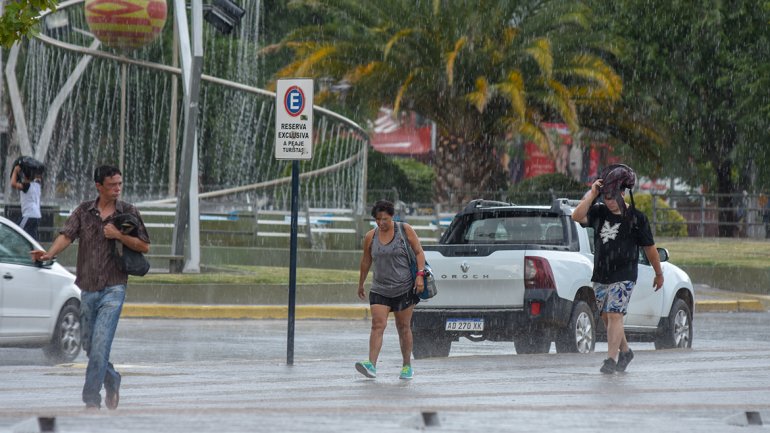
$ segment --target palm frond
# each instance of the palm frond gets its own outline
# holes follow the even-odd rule
[[[397,32],[389,39],[385,45],[383,56],[384,59],[387,59],[394,44],[400,40],[412,34],[414,30],[410,28],[402,29]]]
[[[296,76],[313,76],[313,71],[318,64],[329,60],[330,57],[336,52],[337,48],[331,45],[322,45],[309,55],[303,58],[295,71]]]
[[[496,86],[498,90],[510,103],[512,109],[518,119],[523,121],[526,110],[526,96],[523,77],[519,71],[511,71],[506,80]]]
[[[404,95],[408,87],[413,80],[417,72],[416,70],[412,70],[399,88],[396,98],[394,102],[393,109],[394,113],[398,113],[400,110],[401,103]]]
[[[518,28],[510,27],[506,27],[502,33],[502,39],[503,47],[507,47],[511,45],[516,38],[520,34],[520,30]]]
[[[547,133],[540,127],[532,122],[527,121],[519,124],[517,130],[521,135],[532,140],[544,153],[551,154],[551,141]]]
[[[568,126],[573,131],[577,131],[579,127],[578,124],[578,117],[576,107],[568,87],[559,81],[553,80],[547,80],[547,86],[551,91],[546,98],[547,105],[554,108],[559,114],[561,118]]]
[[[548,80],[552,76],[553,70],[553,54],[551,48],[551,41],[547,38],[537,38],[525,51],[538,65],[543,76]]]
[[[610,94],[605,88],[587,85],[570,86],[570,93],[575,101],[582,104],[595,105],[602,105],[616,100],[615,95]]]
[[[485,108],[489,101],[491,96],[489,83],[486,78],[482,76],[477,78],[475,84],[475,90],[466,95],[466,99],[476,108],[479,113],[483,113]]]
[[[382,65],[382,62],[377,61],[373,61],[363,65],[358,65],[353,68],[344,78],[352,83],[357,83],[364,78],[372,75],[376,69]]]
[[[568,69],[569,74],[580,77],[596,84],[605,91],[609,98],[613,100],[618,100],[622,93],[623,85],[621,77],[616,73],[612,67],[599,57],[591,54],[582,54],[572,58],[571,65]],[[566,69],[559,72],[568,72]]]
[[[454,45],[454,49],[447,54],[446,67],[446,72],[448,84],[451,87],[453,83],[455,61],[460,51],[463,47],[467,41],[467,37],[463,36],[456,41]]]

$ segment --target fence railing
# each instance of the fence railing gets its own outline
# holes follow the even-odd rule
[[[645,203],[654,205],[647,211],[656,237],[669,236],[671,224],[675,224],[687,229],[679,235],[694,237],[718,237],[720,227],[732,228],[736,237],[763,239],[770,233],[770,213],[765,196],[758,194],[720,196],[713,194],[672,194],[655,194],[662,202],[647,199]],[[289,213],[285,211],[232,206],[229,210],[209,209],[201,214],[201,239],[204,246],[288,248],[289,228]],[[348,208],[315,208],[303,206],[300,212],[300,247],[316,250],[358,250],[364,233],[373,227],[373,220],[368,214],[361,215]],[[459,209],[430,203],[412,203],[396,202],[396,218],[410,223],[424,244],[436,243]],[[164,253],[162,246],[169,243],[173,224],[173,206],[165,207],[140,207],[158,253]],[[49,222],[40,225],[50,236],[44,241],[50,241],[70,209],[51,206]],[[514,201],[518,204],[551,204],[551,195],[534,194],[529,198],[520,196]],[[579,198],[585,191],[568,193],[552,193],[556,197]],[[719,198],[734,200],[739,206],[719,207]],[[18,212],[18,206],[0,203],[5,212]],[[731,216],[732,220],[718,221],[719,212]],[[637,205],[644,202],[643,193],[636,193]],[[507,201],[503,196],[493,196],[497,200]],[[671,218],[675,211],[680,218]],[[479,194],[486,198],[493,195]]]
[[[725,232],[730,233],[735,237],[762,239],[770,236],[770,206],[767,195],[763,193],[708,194],[700,193],[669,192],[652,194],[656,199],[660,199],[663,204],[657,200],[649,200],[649,209],[641,209],[648,212],[653,234],[660,236],[672,232],[671,226],[684,226],[688,237],[716,237]],[[381,195],[396,202],[396,211],[406,220],[413,219],[435,221],[445,220],[461,209],[461,205],[454,207],[429,203],[406,203],[398,200],[398,191],[382,190]],[[479,192],[478,196],[487,199],[522,204],[548,205],[556,198],[580,199],[587,191],[557,191],[549,190],[538,192],[520,192],[513,194],[499,191]],[[640,197],[650,193],[636,191],[634,195],[639,198],[639,202],[645,200]],[[673,218],[673,212],[682,217]],[[725,202],[729,205],[719,205]]]
[[[715,237],[724,232],[732,232],[733,237],[739,237],[763,239],[770,235],[770,212],[767,196],[762,193],[755,194],[741,193],[735,194],[668,193],[654,195],[668,204],[668,208],[657,206],[657,200],[652,201],[652,226],[656,228],[670,220],[666,214],[675,211],[682,216],[687,227],[687,235],[693,237]],[[719,205],[724,202],[730,205]]]

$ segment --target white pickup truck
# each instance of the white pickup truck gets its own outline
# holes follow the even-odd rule
[[[592,352],[598,337],[606,338],[606,332],[596,310],[595,296],[591,279],[593,264],[593,229],[583,227],[570,218],[576,202],[558,198],[551,206],[521,206],[475,199],[457,214],[437,245],[424,246],[426,259],[432,268],[438,290],[435,298],[419,303],[415,309],[412,322],[415,358],[448,356],[452,342],[464,336],[472,341],[513,341],[517,353],[547,353],[554,341],[557,352]],[[654,272],[641,249],[638,278],[625,318],[625,329],[629,341],[654,341],[656,348],[692,347],[694,291],[690,278],[683,270],[668,262],[668,251],[659,247],[665,286],[657,292],[653,289]]]

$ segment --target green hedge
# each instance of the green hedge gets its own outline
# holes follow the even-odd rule
[[[688,233],[685,219],[679,212],[672,208],[659,197],[655,197],[657,210],[656,215],[656,236],[673,237],[687,237]],[[652,195],[648,193],[634,195],[634,201],[637,209],[644,213],[648,218],[652,225]]]
[[[375,201],[381,198],[395,200],[397,194],[399,200],[409,203],[432,203],[435,174],[431,167],[411,158],[392,157],[370,149],[368,158],[367,195],[370,201]]]

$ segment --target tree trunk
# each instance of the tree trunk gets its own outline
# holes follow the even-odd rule
[[[738,232],[738,227],[734,224],[739,220],[735,210],[738,208],[739,204],[733,197],[734,189],[731,177],[732,161],[726,158],[717,165],[717,202],[719,210],[718,215],[718,220],[720,224],[718,227],[718,237],[736,237]]]
[[[715,148],[705,149],[711,156],[711,164],[716,170],[718,214],[718,237],[737,237],[740,228],[735,224],[739,219],[736,211],[741,203],[741,199],[736,190],[732,175],[734,163],[730,155],[736,146],[737,138],[737,132],[734,124],[725,119],[721,122],[717,121],[710,122],[705,128],[709,128],[713,131],[711,135],[714,139]]]
[[[495,191],[502,186],[503,170],[492,142],[488,140],[483,140],[477,142],[467,141],[463,138],[455,135],[442,133],[438,140],[434,162],[434,168],[436,175],[434,195],[437,202],[447,206],[451,209],[458,209],[472,199],[481,198],[492,200],[500,198],[490,196],[490,191]]]

